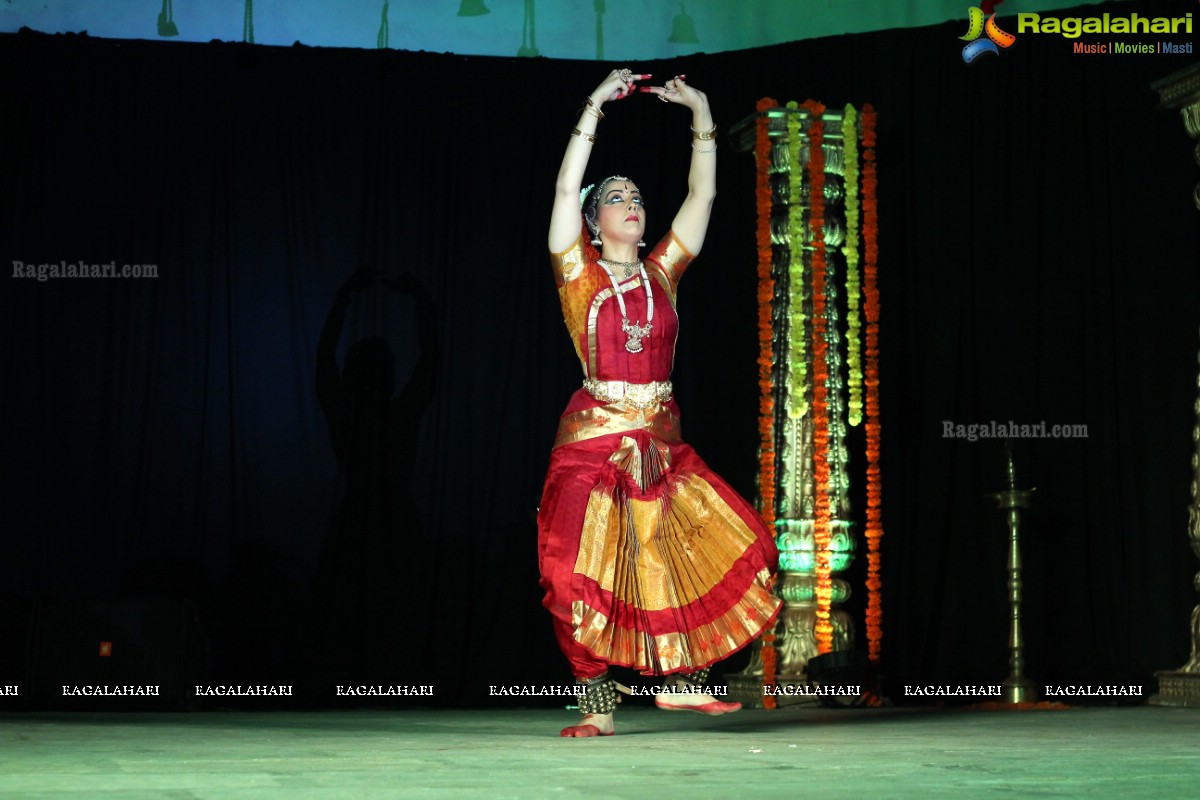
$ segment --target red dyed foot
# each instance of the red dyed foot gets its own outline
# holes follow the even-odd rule
[[[613,736],[615,732],[611,714],[589,714],[584,717],[582,724],[569,726],[561,731],[560,736],[574,738],[587,738],[599,736]]]

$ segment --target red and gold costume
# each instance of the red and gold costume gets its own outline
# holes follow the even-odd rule
[[[628,353],[612,279],[597,262],[599,254],[582,236],[568,251],[551,255],[565,321],[584,371],[586,387],[574,393],[560,421],[539,513],[539,561],[545,606],[552,612],[558,642],[578,679],[596,678],[611,664],[635,668],[645,674],[691,673],[719,661],[752,641],[775,617],[781,604],[769,588],[778,553],[757,512],[719,477],[680,438],[679,409],[668,388],[679,321],[674,308],[677,285],[692,256],[670,232],[643,260],[654,298],[653,324],[640,353]],[[619,283],[629,321],[646,323],[648,302],[640,271]]]

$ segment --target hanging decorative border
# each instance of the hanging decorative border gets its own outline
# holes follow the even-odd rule
[[[775,99],[764,97],[757,104],[755,155],[757,170],[756,190],[758,266],[758,322],[759,354],[758,358],[760,398],[759,417],[760,446],[759,451],[759,475],[760,513],[768,530],[775,535],[775,469],[774,410],[772,305],[774,296],[773,263],[770,222],[772,201],[770,184],[771,148],[769,133],[769,117],[764,112],[779,105]],[[775,637],[772,629],[762,634],[763,686],[773,688],[776,681],[777,653],[774,645]],[[765,708],[774,709],[777,704],[773,694],[764,691],[763,702]]]
[[[876,153],[876,115],[872,105],[866,103],[862,110],[863,169],[862,173],[864,264],[864,287],[866,326],[865,373],[866,399],[866,491],[867,499],[865,537],[867,541],[867,577],[868,601],[866,613],[868,656],[871,661],[879,662],[882,637],[881,566],[880,541],[883,535],[881,506],[882,502],[880,456],[881,438],[879,387],[879,340],[880,294],[878,288],[878,227]]]
[[[818,654],[830,653],[833,648],[831,551],[832,526],[831,493],[829,454],[828,364],[827,359],[826,249],[824,235],[825,213],[824,105],[809,98],[801,106],[809,112],[809,186],[811,255],[812,341],[813,366],[812,375],[813,397],[812,407],[815,499],[814,534],[817,609],[816,614],[815,634]]]

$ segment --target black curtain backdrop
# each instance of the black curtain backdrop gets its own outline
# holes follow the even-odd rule
[[[612,65],[376,51],[101,40],[26,32],[0,37],[4,75],[2,263],[155,264],[158,278],[134,280],[0,280],[0,513],[1,683],[34,682],[25,641],[39,609],[65,601],[162,598],[191,602],[209,645],[208,682],[298,684],[296,702],[329,703],[331,683],[435,684],[438,705],[488,703],[488,684],[569,682],[537,585],[535,512],[558,414],[580,379],[543,252],[555,173],[582,100]],[[1194,560],[1185,537],[1200,298],[1191,147],[1177,113],[1159,110],[1149,83],[1191,63],[1191,55],[1075,55],[1061,36],[1023,34],[1009,51],[963,64],[959,23],[628,65],[662,80],[681,72],[708,94],[722,132],[752,113],[759,97],[875,105],[879,113],[886,689],[901,702],[905,683],[998,683],[1006,673],[1005,525],[984,494],[1004,488],[1001,443],[943,438],[943,421],[1087,424],[1087,439],[1017,441],[1018,483],[1038,488],[1023,531],[1029,673],[1041,683],[1141,684],[1187,660]],[[704,252],[682,286],[676,380],[688,440],[743,494],[755,494],[756,438],[754,158],[722,138],[716,211]],[[647,193],[652,233],[661,234],[687,188],[687,112],[637,96],[606,108],[589,174],[628,173]],[[1108,3],[1084,13],[1184,14],[1180,2]],[[863,610],[860,562],[852,611]]]

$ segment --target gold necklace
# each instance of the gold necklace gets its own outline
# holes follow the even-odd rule
[[[634,273],[642,267],[642,263],[640,259],[634,262],[627,262],[615,261],[604,259],[598,259],[599,263],[606,268],[606,270],[611,272],[615,268],[620,268],[623,274],[623,279],[628,279],[632,277]]]
[[[609,262],[602,259],[597,261],[608,275],[619,306],[622,322],[621,330],[628,338],[625,344],[625,349],[633,355],[642,352],[644,348],[642,341],[651,333],[654,314],[654,299],[648,276],[640,260],[632,265],[639,269],[646,298],[647,306],[647,315],[645,324],[641,326],[640,321],[631,324],[628,318],[624,299],[616,278],[609,264],[622,265],[626,262]]]

